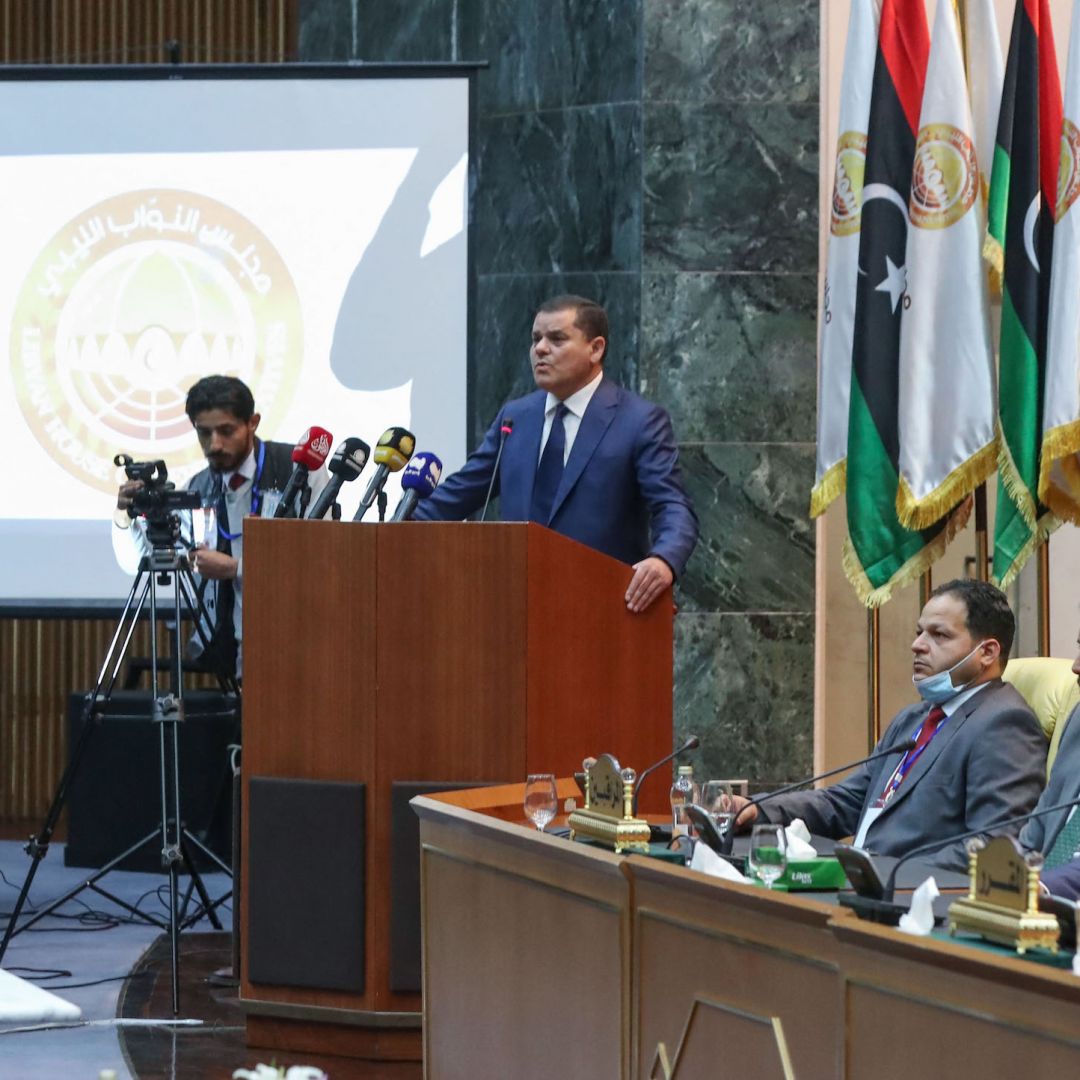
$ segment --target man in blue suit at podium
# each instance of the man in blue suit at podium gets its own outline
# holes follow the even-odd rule
[[[668,412],[604,378],[602,366],[608,339],[608,315],[598,303],[578,296],[562,295],[543,303],[534,319],[530,357],[537,391],[504,405],[480,445],[463,466],[418,507],[414,520],[460,520],[484,506],[490,485],[499,497],[501,520],[536,522],[633,566],[625,602],[632,612],[647,610],[683,570],[697,540],[698,522],[679,473],[677,449]]]

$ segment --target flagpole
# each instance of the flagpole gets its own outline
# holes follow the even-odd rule
[[[1038,549],[1038,640],[1039,656],[1046,657],[1050,656],[1050,607],[1049,584],[1049,542],[1046,538]]]
[[[880,735],[880,607],[868,608],[868,743],[870,750],[876,746]]]
[[[985,481],[975,489],[974,495],[975,499],[976,561],[976,578],[981,581],[989,581],[988,519],[986,486]]]

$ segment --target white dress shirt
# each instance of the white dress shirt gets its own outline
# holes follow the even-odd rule
[[[563,419],[565,432],[564,467],[569,458],[571,450],[585,412],[603,377],[603,372],[600,368],[593,380],[561,402],[568,410]],[[548,441],[554,420],[555,412],[561,401],[549,391],[546,402],[544,426],[540,446],[540,458]]]

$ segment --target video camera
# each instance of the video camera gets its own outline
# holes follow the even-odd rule
[[[114,459],[114,465],[123,466],[127,479],[141,481],[143,486],[132,494],[132,501],[126,512],[132,518],[145,515],[147,522],[147,534],[153,546],[172,544],[180,535],[180,524],[175,511],[199,509],[203,503],[200,495],[197,491],[177,490],[174,483],[169,481],[167,467],[163,460],[136,462],[128,454],[117,454]]]

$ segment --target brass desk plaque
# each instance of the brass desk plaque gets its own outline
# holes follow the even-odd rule
[[[585,807],[571,813],[568,820],[571,830],[571,839],[580,836],[611,846],[616,853],[628,851],[648,852],[649,822],[633,817],[633,795],[636,773],[632,768],[621,769],[617,760],[611,754],[602,754],[594,763],[585,762]]]
[[[997,837],[969,853],[969,896],[953,903],[949,909],[949,931],[954,934],[958,929],[976,933],[991,941],[1014,948],[1021,955],[1030,948],[1041,947],[1056,953],[1058,949],[1059,926],[1056,917],[1040,911],[1038,905],[1041,857],[1036,856],[1032,866],[1016,841],[1009,837]]]

